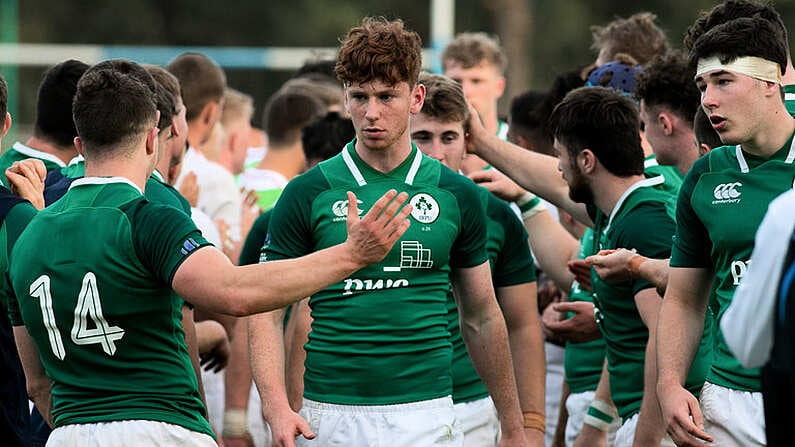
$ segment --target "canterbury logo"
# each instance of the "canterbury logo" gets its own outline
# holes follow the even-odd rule
[[[713,204],[726,203],[736,203],[740,201],[741,190],[737,189],[743,185],[739,182],[734,182],[730,183],[718,184],[713,191],[713,195],[716,200],[712,202]]]

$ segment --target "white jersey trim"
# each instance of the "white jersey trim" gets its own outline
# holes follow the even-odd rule
[[[748,173],[750,169],[745,158],[743,154],[741,145],[737,145],[735,150],[738,163],[742,173]],[[791,143],[789,151],[787,156],[784,163],[791,164],[795,161],[795,137],[793,137]]]
[[[136,185],[128,179],[123,177],[86,177],[75,180],[71,183],[69,190],[73,189],[73,188],[85,185],[101,185],[118,183],[122,183],[127,184],[137,190],[140,194],[144,195],[143,194],[142,190]]]
[[[349,152],[349,148],[346,146],[342,152],[343,159],[349,170],[359,186],[363,186],[367,184],[367,183],[362,174],[356,165]]]
[[[57,157],[53,155],[30,147],[25,145],[20,142],[14,142],[13,149],[18,152],[29,157],[50,161],[56,164],[61,167],[65,167],[66,165],[62,160]]]
[[[609,217],[608,223],[604,231],[607,232],[612,224],[614,218],[618,213],[624,202],[632,192],[642,187],[656,186],[664,183],[665,180],[662,175],[641,180],[633,184],[620,196]]]
[[[349,146],[346,145],[342,152],[342,157],[346,165],[359,186],[363,186],[367,184],[365,179],[349,152]],[[423,156],[421,152],[417,149],[416,150],[415,155],[404,182],[409,185],[412,185],[421,165]]]

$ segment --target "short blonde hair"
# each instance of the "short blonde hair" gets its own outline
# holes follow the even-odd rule
[[[231,88],[226,88],[224,94],[224,100],[221,118],[221,123],[224,127],[238,120],[243,119],[250,121],[254,111],[254,103],[253,98],[249,95]]]

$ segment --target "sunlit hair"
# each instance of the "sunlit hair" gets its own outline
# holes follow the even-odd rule
[[[446,123],[451,122],[462,123],[466,128],[466,122],[469,117],[469,112],[463,90],[460,84],[445,76],[441,75],[422,73],[419,79],[419,83],[425,86],[426,94],[421,113],[422,113],[435,120]]]
[[[367,17],[363,19],[362,24],[351,29],[342,44],[335,69],[338,78],[344,85],[360,84],[379,80],[391,86],[405,81],[411,86],[416,85],[421,67],[421,39],[416,32],[406,29],[402,20],[388,21],[384,18]]]
[[[456,38],[445,47],[441,59],[445,68],[450,63],[455,63],[459,64],[464,68],[471,68],[484,61],[498,68],[499,72],[503,74],[507,66],[507,58],[501,48],[499,42],[496,37],[492,37],[485,33],[478,32],[476,33],[462,33],[456,36]]]

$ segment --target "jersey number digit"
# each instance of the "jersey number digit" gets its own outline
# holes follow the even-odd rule
[[[121,339],[125,334],[124,330],[116,326],[110,326],[104,318],[98,290],[96,277],[92,272],[88,272],[84,277],[74,312],[74,319],[71,334],[72,341],[78,345],[101,344],[103,351],[110,356],[114,355],[116,351],[115,342]],[[39,299],[45,326],[47,328],[50,344],[54,355],[62,361],[65,357],[65,352],[61,336],[56,324],[52,304],[52,296],[50,290],[50,278],[46,275],[42,275],[30,286],[30,295]],[[89,328],[88,317],[92,321],[94,328]]]

